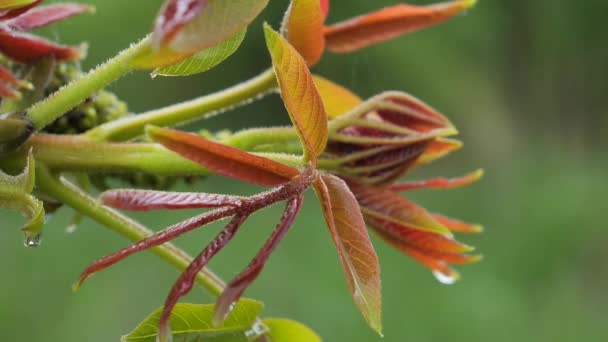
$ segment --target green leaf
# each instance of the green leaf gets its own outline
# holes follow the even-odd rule
[[[322,342],[321,338],[316,333],[306,326],[301,323],[287,319],[279,319],[272,318],[263,320],[264,323],[271,331],[266,335],[270,337],[272,342]]]
[[[254,341],[267,331],[266,327],[261,324],[257,318],[263,309],[263,304],[258,301],[242,298],[223,325],[216,327],[211,323],[215,305],[185,304],[177,304],[172,312],[170,324],[174,342],[204,341],[209,342],[245,342]],[[159,320],[162,310],[162,306],[149,316],[129,334],[122,337],[121,342],[157,342]]]
[[[12,176],[5,174],[0,171],[0,208],[19,210],[29,220],[21,229],[27,234],[26,244],[32,246],[36,245],[44,223],[44,218],[45,214],[42,202],[30,195],[33,190],[35,183],[34,160],[32,152],[30,151],[27,164],[24,170],[20,175]]]
[[[220,44],[198,53],[176,64],[154,70],[152,76],[154,77],[158,75],[163,76],[187,76],[208,71],[221,63],[234,53],[238,49],[245,37],[247,30],[245,29],[229,39]]]

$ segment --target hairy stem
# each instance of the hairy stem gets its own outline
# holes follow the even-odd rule
[[[154,233],[142,225],[114,210],[101,204],[69,182],[54,176],[47,167],[39,163],[36,172],[37,187],[41,191],[59,201],[71,207],[80,213],[88,216],[109,229],[133,241],[138,241],[146,238]],[[181,270],[185,270],[193,259],[173,244],[167,243],[150,250],[172,265]],[[219,296],[223,291],[225,285],[223,281],[209,269],[205,268],[195,276],[197,281],[215,296]]]
[[[56,92],[56,93],[32,106],[27,112],[27,116],[34,126],[37,131],[42,129],[49,124],[79,104],[87,98],[134,69],[133,68],[131,61],[148,46],[148,37],[138,43],[133,45],[105,63],[92,70],[86,75],[70,83]]]
[[[110,122],[97,127],[86,133],[86,136],[95,140],[116,141],[125,141],[144,134],[145,125],[153,125],[165,127],[170,126],[175,126],[196,120],[210,117],[263,95],[276,87],[276,78],[271,68],[254,78],[221,91],[192,100]]]

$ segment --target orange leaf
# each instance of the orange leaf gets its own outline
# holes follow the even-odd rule
[[[147,129],[148,134],[156,141],[173,151],[221,175],[264,186],[274,186],[285,182],[298,175],[298,170],[280,163],[239,150],[235,148],[214,142],[195,134],[168,129],[154,127]]]
[[[326,27],[325,32],[327,47],[330,51],[342,53],[350,52],[409,33],[443,22],[474,5],[477,0],[458,0],[450,2],[425,6],[419,6],[402,4],[385,8],[375,12],[353,18],[344,22]]]
[[[292,0],[283,24],[287,38],[294,48],[299,52],[310,67],[318,63],[325,49],[325,40],[323,32],[324,15],[321,8],[321,4],[316,0]]]
[[[442,177],[419,181],[413,181],[394,184],[389,187],[391,190],[396,192],[423,189],[441,189],[441,190],[458,188],[467,186],[479,180],[483,176],[484,172],[480,169],[470,173],[461,177],[449,179]]]
[[[330,8],[330,4],[329,0],[320,0],[321,9],[323,14],[323,19],[325,20],[327,17],[329,13]]]
[[[265,33],[267,45],[271,55],[282,98],[292,121],[297,130],[305,150],[304,157],[316,164],[318,156],[324,151],[328,138],[328,128],[327,117],[323,103],[304,60],[299,54],[288,42],[269,26],[265,24]]]
[[[346,113],[363,103],[361,98],[344,87],[318,75],[313,75],[313,80],[319,92],[326,110],[327,116],[331,119],[337,118],[341,115]]]
[[[428,145],[424,153],[420,156],[416,162],[416,166],[420,166],[428,164],[446,156],[452,152],[459,150],[464,145],[460,141],[452,139],[440,138],[436,138],[432,143]]]
[[[448,236],[452,235],[449,230],[434,219],[426,210],[396,193],[388,189],[379,187],[351,183],[350,188],[355,195],[365,215],[375,219],[390,222],[407,227],[424,231],[442,234]]]
[[[437,214],[433,214],[433,218],[445,226],[453,232],[466,233],[479,233],[483,231],[483,227],[481,225],[468,223],[458,220],[441,215]]]
[[[358,203],[346,183],[333,175],[325,174],[316,182],[315,188],[321,201],[325,217],[345,272],[348,286],[357,306],[370,326],[381,335],[381,292],[380,269],[378,259],[368,234]]]

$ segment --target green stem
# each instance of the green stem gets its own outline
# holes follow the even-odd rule
[[[89,138],[101,141],[125,141],[144,134],[145,125],[168,126],[174,126],[210,117],[268,93],[276,87],[276,78],[271,68],[261,74],[247,81],[218,92],[192,100],[110,122],[95,128],[85,134]]]
[[[56,93],[32,106],[27,112],[27,116],[34,126],[37,131],[39,131],[62,115],[82,102],[92,94],[104,88],[111,83],[133,70],[131,61],[141,53],[148,45],[148,37],[138,43],[133,45],[105,63],[94,69],[84,76],[70,83],[56,92]]]
[[[108,207],[104,206],[72,184],[62,179],[56,177],[44,166],[39,164],[36,171],[37,186],[39,190],[59,201],[71,207],[78,212],[87,216],[117,233],[133,241],[139,241],[153,234],[149,229],[120,213]],[[186,269],[190,263],[192,258],[183,251],[171,243],[167,243],[151,249],[151,251],[172,265],[181,270]],[[205,268],[197,276],[197,281],[215,296],[221,295],[225,286],[223,281],[210,270]]]

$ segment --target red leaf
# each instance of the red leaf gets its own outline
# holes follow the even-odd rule
[[[381,292],[380,269],[378,259],[368,234],[362,214],[356,199],[345,182],[333,175],[325,174],[317,181],[315,188],[321,201],[326,221],[340,258],[346,277],[348,287],[359,309],[370,326],[381,335]]]
[[[222,323],[229,314],[233,303],[237,301],[248,287],[255,281],[263,269],[268,259],[273,252],[294,223],[295,219],[301,208],[303,201],[303,197],[299,196],[290,200],[287,205],[279,223],[270,237],[262,248],[246,269],[231,281],[227,286],[217,302],[213,320],[218,325]]]
[[[330,9],[330,1],[328,0],[320,0],[321,9],[324,17],[322,18],[326,19],[329,13]]]
[[[393,104],[393,106],[382,106],[377,112],[380,117],[385,120],[401,127],[410,129],[419,132],[429,132],[435,129],[446,128],[452,126],[449,120],[432,107],[420,100],[408,94],[397,92],[389,92],[383,97],[382,101],[387,104]]]
[[[452,189],[467,186],[479,180],[483,175],[483,170],[478,170],[461,177],[452,179],[444,178],[437,178],[420,181],[414,181],[395,184],[390,186],[390,190],[397,192],[424,189]]]
[[[323,32],[324,15],[322,11],[321,6],[316,0],[292,0],[283,24],[285,33],[290,44],[297,50],[307,63],[310,68],[318,63],[325,49],[325,40]]]
[[[37,0],[26,6],[14,9],[2,11],[0,11],[0,21],[3,20],[7,20],[18,16],[26,12],[32,8],[40,4],[43,0]]]
[[[349,185],[356,197],[365,215],[373,218],[377,220],[383,220],[414,229],[451,236],[450,231],[434,219],[426,210],[389,189],[373,186],[350,183]]]
[[[436,138],[426,149],[425,151],[416,162],[416,166],[420,166],[428,164],[434,161],[446,156],[452,152],[459,150],[463,145],[460,141],[452,139],[440,138]]]
[[[165,44],[172,40],[180,29],[194,19],[203,9],[207,4],[209,0],[167,0],[163,6],[156,20],[154,30],[154,45],[159,46]]]
[[[298,175],[299,171],[293,168],[266,158],[260,157],[228,146],[213,142],[198,135],[169,129],[151,128],[147,131],[154,139],[169,149],[221,175],[264,186],[271,186],[283,183]]]
[[[481,225],[468,223],[458,220],[441,215],[437,214],[433,214],[433,218],[449,229],[453,232],[466,233],[479,233],[483,231],[483,227]]]
[[[457,0],[446,3],[424,6],[418,6],[402,4],[382,9],[378,11],[357,17],[344,22],[332,25],[325,28],[325,34],[328,50],[341,53],[350,52],[409,33],[443,22],[474,5],[477,0]]]
[[[147,211],[159,209],[181,209],[231,207],[238,207],[242,204],[240,197],[218,194],[196,193],[164,192],[162,191],[138,190],[112,190],[101,194],[101,200],[104,204],[125,210],[138,211]]]
[[[81,58],[83,54],[83,47],[71,47],[56,44],[35,36],[23,33],[15,32],[11,32],[4,29],[0,29],[0,51],[13,60],[24,63],[29,63],[48,56],[53,56],[60,60],[77,60]]]
[[[94,8],[88,5],[74,4],[58,4],[37,8],[29,11],[13,19],[6,21],[6,25],[16,30],[29,30],[45,26],[85,12],[93,12]]]

